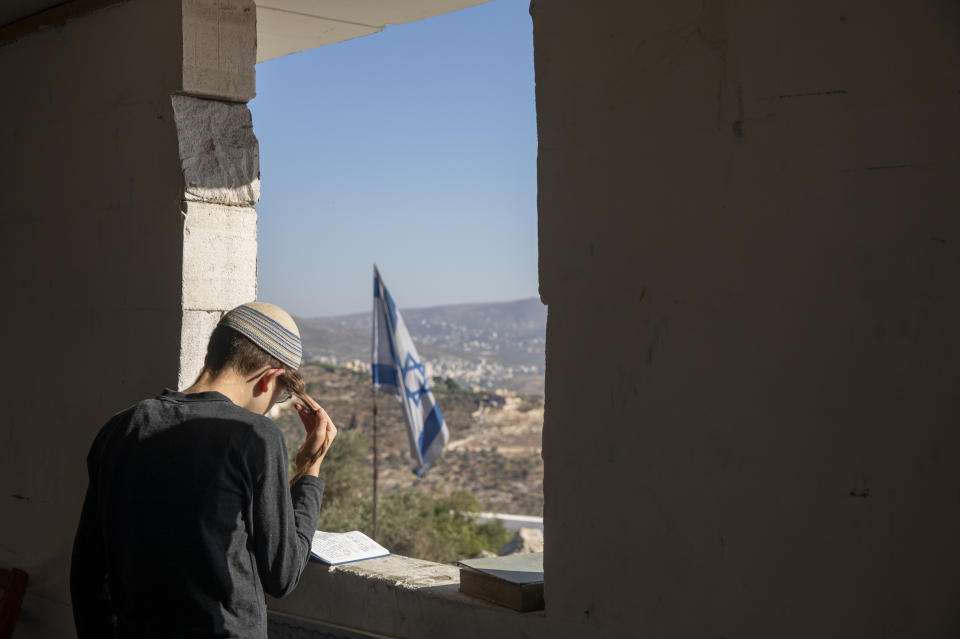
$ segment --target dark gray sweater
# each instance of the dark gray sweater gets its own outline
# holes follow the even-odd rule
[[[70,585],[78,637],[267,637],[264,592],[280,598],[294,589],[310,555],[310,544],[319,514],[323,482],[308,475],[288,489],[288,457],[281,432],[272,421],[236,405],[216,391],[189,395],[167,390],[154,399],[146,400],[112,418],[99,432],[88,455],[89,484],[73,549]]]

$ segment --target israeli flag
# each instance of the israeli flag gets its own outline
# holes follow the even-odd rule
[[[429,386],[425,369],[393,300],[386,288],[376,266],[374,266],[374,294],[372,348],[372,377],[374,388],[396,396],[401,400],[406,421],[413,471],[421,477],[426,473],[440,455],[449,438],[449,432]]]

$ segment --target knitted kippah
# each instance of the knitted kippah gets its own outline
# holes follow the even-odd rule
[[[267,352],[291,368],[296,369],[300,367],[302,356],[302,345],[298,328],[290,315],[278,306],[262,302],[251,302],[236,307],[223,316],[219,323],[234,329],[241,333]]]

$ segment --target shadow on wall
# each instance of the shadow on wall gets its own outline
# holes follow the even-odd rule
[[[251,114],[246,104],[175,95],[172,100],[179,145],[179,150],[185,183],[185,200],[237,206],[251,206],[258,201],[260,192],[259,159],[258,142],[254,134]]]

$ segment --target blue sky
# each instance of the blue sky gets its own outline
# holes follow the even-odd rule
[[[375,261],[399,306],[409,308],[453,303],[509,300],[537,296],[536,171],[536,136],[532,36],[527,0],[499,0],[415,23],[389,27],[380,33],[257,64],[257,98],[250,103],[261,155],[262,196],[257,208],[259,216],[258,296],[305,317],[369,311],[372,303],[372,265]]]

